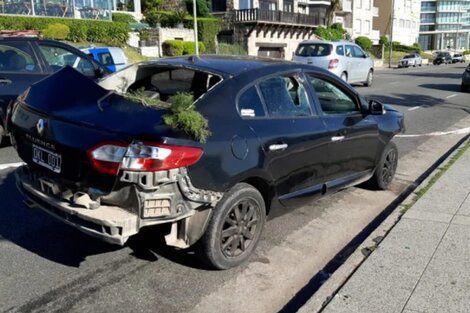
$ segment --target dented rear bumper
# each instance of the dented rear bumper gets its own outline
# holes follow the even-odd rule
[[[165,205],[165,210],[159,209],[160,216],[148,218],[148,213],[143,213],[143,208],[139,208],[135,211],[116,205],[107,204],[100,201],[92,201],[90,196],[82,192],[76,193],[72,196],[64,197],[64,194],[72,194],[69,190],[65,191],[60,187],[55,187],[49,178],[42,182],[41,178],[32,178],[26,165],[17,169],[15,173],[17,187],[26,198],[25,202],[28,206],[40,208],[55,217],[87,234],[98,238],[109,243],[120,245],[124,245],[130,236],[137,234],[142,227],[163,224],[172,224],[171,233],[165,237],[168,245],[186,248],[198,240],[204,231],[215,201],[211,203],[203,200],[196,202],[187,198],[182,191],[171,199],[177,197],[180,201],[172,201]],[[141,192],[139,203],[143,204],[151,202],[167,203],[163,200],[151,200],[153,195],[158,194],[158,191],[146,191]],[[171,190],[177,191],[183,188],[176,180]],[[220,199],[221,195],[217,195],[216,199]],[[168,192],[162,195],[167,196]],[[155,208],[150,211],[155,212]]]

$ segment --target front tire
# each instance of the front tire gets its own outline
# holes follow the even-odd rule
[[[248,259],[256,247],[261,235],[266,219],[266,212],[264,200],[259,191],[249,184],[243,183],[239,183],[228,192],[224,196],[215,208],[207,228],[200,241],[200,250],[199,255],[204,262],[214,269],[227,269],[238,266]]]
[[[382,190],[386,190],[389,186],[394,178],[398,162],[398,151],[396,146],[394,142],[389,142],[385,148],[383,152],[380,160],[372,177],[370,181],[371,186],[375,189]]]
[[[348,78],[346,72],[342,72],[340,76],[341,79],[345,82],[349,81],[348,80]]]

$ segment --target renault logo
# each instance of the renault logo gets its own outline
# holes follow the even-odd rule
[[[46,123],[43,119],[39,119],[39,120],[36,125],[36,128],[39,135],[43,135],[43,133],[45,129],[45,125]]]

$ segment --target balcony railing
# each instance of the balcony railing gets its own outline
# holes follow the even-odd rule
[[[268,10],[263,10],[256,8],[257,9],[252,9],[234,10],[234,22],[239,23],[265,22],[283,24],[287,24],[308,25],[315,26],[319,24],[319,14],[313,15],[309,15],[289,12]]]

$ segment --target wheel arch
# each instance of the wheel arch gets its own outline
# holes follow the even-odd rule
[[[259,177],[251,177],[244,179],[242,182],[250,185],[257,189],[261,194],[265,203],[266,209],[266,215],[269,215],[271,205],[274,194],[274,189],[268,182],[268,181],[263,178]]]

